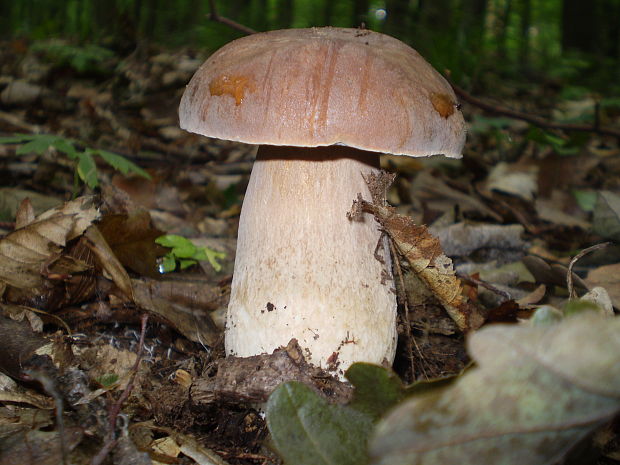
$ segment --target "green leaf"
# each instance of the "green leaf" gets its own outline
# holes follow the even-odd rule
[[[198,263],[197,262],[197,261],[193,259],[180,259],[179,261],[180,269],[183,270],[184,270]]]
[[[217,251],[207,247],[199,247],[196,254],[193,256],[197,260],[203,261],[205,260],[209,262],[213,269],[217,272],[221,271],[222,265],[216,260],[226,258],[226,253]]]
[[[24,142],[29,141],[37,137],[36,135],[24,134],[17,134],[13,136],[1,137],[0,138],[0,144],[11,144],[20,143]]]
[[[166,273],[173,272],[176,268],[176,260],[174,256],[170,253],[160,258],[159,268],[159,272],[163,274]]]
[[[468,351],[477,364],[446,388],[410,398],[398,406],[378,424],[370,444],[372,463],[378,465],[492,464],[497,465],[540,465],[560,462],[569,450],[601,424],[614,416],[620,409],[620,318],[605,318],[595,312],[582,312],[553,325],[542,326],[522,325],[490,325],[468,336]]]
[[[113,387],[118,381],[119,380],[119,376],[117,374],[109,373],[96,378],[96,380],[102,387],[107,388]]]
[[[151,179],[150,175],[140,167],[121,155],[110,152],[103,150],[93,150],[93,154],[99,155],[100,157],[114,168],[124,174],[130,173],[134,173],[146,178]]]
[[[174,256],[178,258],[194,258],[197,248],[190,240],[182,236],[176,235],[165,235],[157,238],[155,242],[160,245],[171,248]]]
[[[16,155],[22,155],[31,153],[35,153],[39,155],[43,154],[58,140],[58,136],[48,135],[35,135],[30,141],[23,145],[19,147],[16,151]]]
[[[170,254],[177,259],[192,259],[185,264],[181,263],[181,269],[184,269],[196,263],[196,261],[208,261],[215,271],[219,272],[222,267],[218,260],[226,257],[226,253],[216,251],[207,247],[199,247],[185,237],[177,235],[165,235],[158,238],[154,241],[158,244],[172,249]]]
[[[548,305],[544,305],[536,309],[529,321],[533,326],[550,326],[559,322],[564,318],[564,313],[560,310],[552,306]]]
[[[78,163],[77,170],[79,176],[90,188],[94,188],[98,186],[97,170],[95,162],[93,158],[87,151],[78,154],[79,159]]]
[[[400,401],[404,396],[404,387],[401,381],[395,373],[387,369],[380,366],[367,363],[353,363],[345,373],[345,377],[352,383],[355,388],[352,400],[348,407],[353,408],[376,419],[385,414],[389,409]]]
[[[61,138],[56,138],[51,145],[57,150],[64,153],[72,159],[77,159],[79,155],[78,154],[74,146],[72,141],[67,139]]]
[[[550,133],[539,128],[531,127],[527,134],[527,139],[537,142],[540,146],[551,146],[555,152],[561,155],[572,155],[577,153],[579,149],[578,147],[574,145],[572,140],[568,140]]]
[[[583,211],[588,212],[592,212],[595,207],[598,195],[596,191],[590,190],[573,190],[572,193],[579,206]]]
[[[266,419],[275,446],[287,465],[364,465],[368,461],[366,451],[367,438],[372,426],[371,417],[351,408],[330,404],[302,383],[291,381],[280,385],[271,395],[266,405]]]

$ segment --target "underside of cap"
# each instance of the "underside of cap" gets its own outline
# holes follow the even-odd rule
[[[389,36],[367,30],[326,27],[322,28],[281,30],[251,35],[231,42],[212,55],[195,74],[184,92],[179,109],[180,124],[183,129],[211,137],[253,144],[284,145],[309,147],[341,144],[364,150],[401,155],[422,156],[440,154],[460,158],[465,139],[465,124],[454,93],[448,82],[412,48]]]

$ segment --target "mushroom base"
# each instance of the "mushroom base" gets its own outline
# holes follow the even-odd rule
[[[389,250],[376,221],[368,214],[358,221],[348,220],[347,213],[360,192],[364,199],[371,199],[364,176],[379,170],[379,154],[338,146],[311,148],[261,146],[248,185],[240,219],[235,267],[227,316],[225,347],[227,355],[248,356],[270,352],[296,338],[310,362],[342,374],[352,362],[392,363],[394,357],[396,342],[396,302]]]

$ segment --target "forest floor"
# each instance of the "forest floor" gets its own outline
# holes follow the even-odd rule
[[[177,109],[184,87],[205,57],[189,49],[171,51],[145,45],[124,58],[56,41],[35,44],[17,40],[0,45],[0,373],[0,435],[0,465],[21,463],[25,453],[41,464],[74,463],[149,463],[141,453],[148,452],[153,463],[206,463],[259,464],[280,463],[277,454],[265,444],[268,433],[264,415],[255,405],[266,401],[274,386],[245,379],[233,388],[231,381],[248,369],[245,361],[223,363],[223,327],[234,260],[239,214],[255,151],[251,146],[201,137],[179,129]],[[383,157],[383,167],[397,176],[386,197],[391,205],[414,224],[426,224],[454,265],[460,291],[485,325],[525,321],[542,306],[561,313],[569,301],[597,288],[591,298],[602,311],[612,314],[620,308],[620,233],[620,150],[617,138],[592,132],[561,132],[536,128],[521,119],[493,115],[465,102],[462,109],[470,128],[463,159]],[[434,293],[425,291],[403,255],[399,294],[399,344],[394,370],[404,385],[461,374],[470,362],[464,335]],[[572,122],[592,118],[596,100],[590,93],[551,81],[534,86],[515,82],[493,87],[493,102],[550,120]],[[308,380],[303,365],[292,363],[299,348],[291,344],[273,355],[252,359],[252,366],[268,367],[270,357],[284,357],[289,365],[273,378],[302,380],[336,403],[350,400],[351,387],[320,373]],[[618,423],[598,446],[597,464],[619,463]],[[620,105],[598,105],[603,126],[620,127]],[[154,241],[161,235],[178,235],[165,247]],[[179,249],[196,246],[188,256]]]

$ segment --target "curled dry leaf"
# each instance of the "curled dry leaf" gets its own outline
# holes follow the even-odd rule
[[[0,240],[0,281],[20,289],[31,289],[43,285],[43,277],[41,273],[45,266],[54,260],[68,241],[79,236],[100,215],[91,197],[82,197],[66,203],[61,207],[50,210],[41,215],[29,224],[12,232]]]
[[[96,255],[101,266],[116,285],[128,298],[133,299],[133,292],[130,278],[127,272],[120,262],[116,257],[105,239],[99,230],[95,225],[86,230],[85,235],[89,249]]]
[[[411,399],[397,408],[380,423],[371,444],[372,464],[403,464],[468,464],[531,465],[556,463],[581,439],[620,410],[620,318],[605,318],[594,312],[584,312],[551,326],[489,326],[472,335],[468,341],[469,351],[479,366],[466,372],[456,383],[445,389],[434,391]]]
[[[479,309],[466,300],[462,293],[462,287],[460,281],[456,276],[450,259],[443,253],[439,239],[430,234],[426,226],[416,225],[411,218],[397,213],[393,207],[382,205],[374,199],[372,203],[365,201],[360,196],[353,206],[352,217],[356,216],[360,211],[373,214],[377,220],[392,240],[397,249],[407,261],[416,274],[432,292],[458,326],[460,330],[465,331],[480,327],[484,320]],[[368,179],[369,184],[385,182],[380,179]],[[372,192],[377,190],[370,186]]]

